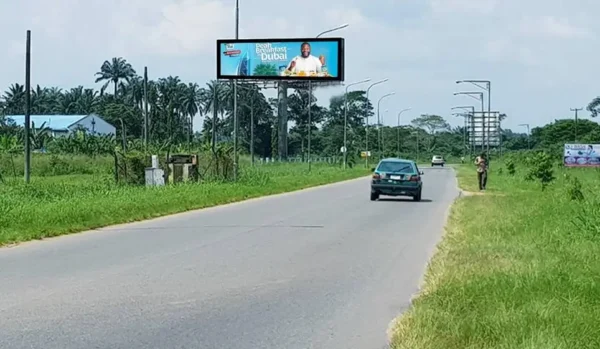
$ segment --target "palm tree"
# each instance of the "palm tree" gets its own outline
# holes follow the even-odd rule
[[[212,114],[211,122],[212,120],[211,130],[212,128],[211,137],[211,147],[214,153],[216,150],[217,128],[218,116],[219,113],[223,114],[225,111],[225,99],[226,89],[225,85],[216,80],[211,80],[211,82],[207,84],[207,88],[203,96],[204,96],[202,105],[204,114]],[[207,130],[207,127],[203,128]]]
[[[204,91],[200,88],[198,84],[194,83],[189,83],[187,87],[180,98],[180,103],[183,111],[189,119],[189,124],[188,141],[189,143],[189,135],[193,133],[193,117],[202,112],[201,108],[201,104],[203,100]]]
[[[15,83],[10,86],[8,90],[4,94],[1,99],[3,100],[4,104],[4,109],[5,114],[24,114],[25,110],[25,86]]]
[[[96,73],[97,78],[95,81],[96,83],[100,82],[105,81],[105,82],[101,89],[101,93],[103,93],[110,83],[114,83],[114,95],[116,98],[118,91],[118,83],[122,80],[129,82],[136,74],[136,72],[130,63],[121,57],[116,57],[109,61],[105,61],[102,65],[99,72]]]

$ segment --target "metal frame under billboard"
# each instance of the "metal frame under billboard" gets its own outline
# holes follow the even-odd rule
[[[467,124],[469,143],[473,146],[477,147],[478,146],[487,145],[495,147],[499,147],[501,142],[500,135],[500,117],[499,119],[500,112],[496,111],[492,111],[491,113],[477,111],[473,114],[469,113],[471,115],[468,119]]]
[[[224,80],[282,81],[303,81],[340,82],[345,80],[345,54],[343,38],[277,38],[275,39],[218,39],[216,44],[217,54],[217,79]],[[323,46],[328,43],[336,44],[337,50],[333,55],[328,51],[328,56],[334,55],[334,73],[319,77],[315,71],[312,75],[293,75],[289,70],[293,61],[300,55],[303,43],[309,43],[312,52],[312,46]],[[227,74],[222,72],[224,57],[241,57],[236,61],[231,61],[235,66],[236,74]],[[270,74],[262,74],[256,75],[248,74],[248,70],[254,69],[264,61],[273,61],[267,66],[262,68]],[[312,59],[318,61],[317,66],[325,64],[327,68],[328,57],[316,51]],[[258,58],[259,64],[252,67],[252,58],[256,59],[256,53],[260,49],[267,59],[263,60]],[[292,51],[291,58],[288,54],[290,43],[297,43],[297,51]],[[246,52],[236,47],[236,45],[245,45]],[[254,57],[250,57],[249,51],[252,46]],[[320,74],[329,74],[329,69],[325,72]],[[259,47],[255,44],[263,44]]]

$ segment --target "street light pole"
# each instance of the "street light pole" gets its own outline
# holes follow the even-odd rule
[[[413,108],[407,108],[400,111],[397,116],[397,156],[400,157],[400,120],[401,114],[404,112],[409,111]]]
[[[471,124],[472,127],[473,125],[473,118],[475,110],[475,106],[457,106],[450,109],[453,110],[460,109],[469,110],[470,112],[465,118],[465,125],[464,123],[465,131],[464,129],[465,135],[465,139],[467,138],[466,134],[469,134],[469,131],[467,131],[468,127],[468,124]],[[472,142],[469,142],[469,153],[471,156],[472,152]],[[466,150],[466,140],[464,146]],[[466,123],[469,118],[470,122]]]
[[[344,148],[343,155],[344,158],[343,163],[343,168],[346,169],[347,167],[347,154],[348,150],[347,145],[347,131],[348,125],[347,127],[348,121],[347,121],[348,99],[348,89],[352,86],[360,84],[371,81],[371,80],[372,79],[368,78],[357,82],[351,83],[346,86],[344,98],[345,100],[344,105],[345,103],[344,112],[344,131],[343,150]]]
[[[481,101],[482,121],[482,141],[481,148],[483,152],[485,149],[485,122],[484,107],[484,103],[483,92],[457,92],[459,93],[454,93],[455,97],[457,95],[466,95],[477,100]],[[480,97],[479,98],[474,96],[476,95]]]
[[[489,155],[490,139],[489,141],[490,135],[491,113],[491,80],[460,80],[455,82],[458,84],[465,83],[470,83],[488,92],[488,112],[487,133],[487,152]],[[483,120],[485,126],[485,115],[482,115]],[[498,133],[499,141],[501,141],[501,134]],[[498,128],[497,132],[500,133],[500,131]],[[486,84],[484,86],[480,84]],[[483,96],[482,98],[482,104],[483,102]],[[499,124],[499,119],[498,122]]]
[[[384,127],[385,117],[389,111],[389,109],[385,109],[387,110],[384,110],[383,115],[381,119],[380,130],[379,134],[381,141],[381,153],[384,154],[385,152],[385,146]]]
[[[467,122],[467,118],[469,115],[470,114],[462,113],[453,113],[454,116],[460,116],[464,118],[463,135],[463,150],[462,152],[464,157],[466,150],[466,134]]]
[[[308,170],[311,171],[311,149],[312,119],[311,111],[312,107],[312,83],[310,79],[308,82],[308,132],[307,141],[308,163]],[[343,29],[349,26],[349,24],[344,24],[339,26],[322,32],[315,37],[318,38],[327,33]]]
[[[369,97],[369,93],[371,88],[377,85],[385,82],[389,80],[388,78],[381,80],[374,83],[369,86],[366,91],[366,98],[367,102],[365,104],[365,168],[368,168],[369,158],[369,154],[368,156],[369,151],[368,134],[368,125],[369,127],[368,118],[368,111]]]
[[[30,83],[31,77],[31,31],[27,29],[26,36],[26,50],[25,73],[25,100],[24,145],[25,158],[24,169],[24,177],[25,183],[30,183],[31,171],[31,121],[31,87]]]
[[[379,149],[380,153],[382,151],[381,146],[381,136],[380,117],[380,105],[382,100],[387,97],[391,96],[395,94],[395,92],[392,92],[382,96],[378,101],[377,110],[378,130],[378,137]]]
[[[527,131],[527,141],[529,151],[531,149],[530,144],[530,125],[528,124],[519,124],[518,126],[526,127]]]
[[[572,111],[576,114],[574,115],[575,125],[575,142],[577,142],[578,136],[578,112],[584,109],[582,108],[571,108],[570,111]]]
[[[236,79],[232,80],[233,86],[233,124],[233,136],[234,140],[233,149],[234,156],[233,163],[233,172],[234,182],[237,182],[238,176],[238,127],[239,120],[238,122],[237,105],[237,84]],[[236,0],[235,7],[235,39],[238,40],[239,38],[239,0]]]

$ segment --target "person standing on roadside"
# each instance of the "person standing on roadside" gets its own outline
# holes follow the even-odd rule
[[[477,173],[479,188],[480,191],[486,191],[488,165],[486,155],[487,154],[483,153],[481,155],[477,157],[475,161],[475,165],[477,166]]]

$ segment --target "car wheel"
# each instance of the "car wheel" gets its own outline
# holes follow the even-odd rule
[[[379,194],[377,193],[373,193],[373,191],[370,195],[370,199],[371,201],[375,201],[379,199]]]
[[[421,191],[419,191],[418,194],[413,197],[413,200],[419,202],[417,201],[421,201]]]
[[[441,164],[441,167],[444,167],[444,164]]]
[[[431,166],[432,167],[436,166],[432,163]]]

